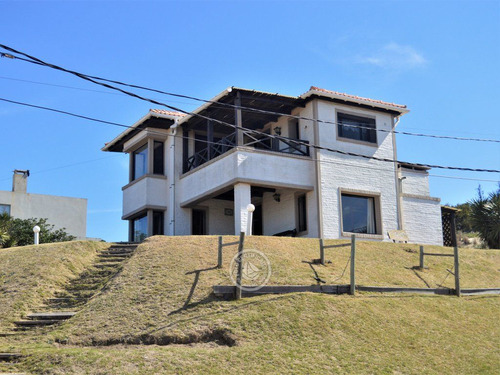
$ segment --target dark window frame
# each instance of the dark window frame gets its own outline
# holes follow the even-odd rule
[[[376,125],[376,119],[372,117],[356,115],[340,111],[336,113],[337,119],[337,130],[338,138],[345,140],[351,140],[357,142],[361,142],[372,145],[378,145]]]
[[[342,232],[345,233],[361,234],[366,235],[377,236],[382,234],[381,228],[380,205],[380,197],[376,195],[363,194],[359,194],[350,192],[342,192],[340,197],[341,205],[341,224]],[[368,221],[366,224],[366,231],[362,231],[350,230],[353,228],[346,228],[347,213],[347,208],[345,205],[344,197],[360,199],[372,200],[372,208],[373,222],[374,232],[368,232]]]

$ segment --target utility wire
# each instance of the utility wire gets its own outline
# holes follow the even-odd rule
[[[10,103],[49,111],[63,114],[92,121],[129,129],[137,129],[132,126],[99,119],[93,117],[81,115],[70,112],[47,107],[20,102],[2,98],[0,98],[0,101],[4,101]],[[373,166],[366,166],[356,165],[348,163],[330,160],[308,158],[309,161],[317,161],[324,164],[329,164],[342,165],[373,170],[388,171],[387,169],[377,168]],[[217,144],[217,141],[211,141],[193,138],[194,137],[167,134],[153,129],[149,131],[153,134],[155,134],[183,139],[193,140],[207,144]],[[478,179],[458,177],[459,176],[449,176],[429,174],[429,176],[443,178],[478,181],[493,182],[498,182],[498,180]]]
[[[415,133],[403,131],[389,130],[360,125],[347,124],[331,121],[316,119],[284,113],[248,107],[239,106],[229,103],[224,103],[203,99],[188,95],[178,94],[134,84],[130,84],[115,80],[108,79],[97,76],[89,75],[79,72],[80,78],[86,77],[95,80],[117,84],[123,86],[150,91],[162,94],[196,101],[205,103],[216,104],[220,107],[227,107],[265,114],[281,116],[300,120],[313,121],[326,124],[339,125],[353,128],[366,129],[379,132],[392,133],[410,136],[425,137],[440,139],[446,139],[464,141],[489,142],[494,143],[500,143],[500,140],[494,139],[450,136],[431,134],[419,133]],[[43,61],[4,45],[0,44],[1,47],[12,52],[20,54],[30,58],[28,59],[0,52],[1,56],[24,61],[44,66],[74,74],[77,73]]]
[[[243,130],[246,134],[250,133],[263,136],[267,138],[282,140],[287,138],[277,135],[267,134],[263,132],[228,123],[224,121],[216,119],[197,113],[190,112],[158,101],[153,99],[147,98],[139,95],[105,83],[100,82],[81,73],[73,71],[48,63],[24,53],[15,50],[0,43],[0,47],[23,55],[39,64],[74,75],[80,78],[91,82],[126,94],[141,100],[166,107],[172,110],[180,112],[188,115],[192,115],[230,127],[236,130]],[[334,149],[297,140],[292,141],[297,145],[302,145],[306,147],[311,147],[315,149],[323,150],[348,156],[359,157],[366,159],[374,160],[393,163],[412,164],[416,166],[443,169],[495,173],[500,173],[500,170],[475,168],[459,167],[417,163],[411,163],[385,158],[364,155],[351,152]]]

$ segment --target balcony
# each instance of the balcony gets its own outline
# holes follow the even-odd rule
[[[261,138],[256,137],[248,132],[244,132],[244,142],[242,146],[249,147],[253,147],[258,150],[264,150],[308,157],[310,155],[309,150],[308,141],[283,137],[279,139],[267,137]],[[184,173],[188,172],[229,151],[236,147],[236,132],[231,134],[213,143],[209,144],[201,150],[188,157],[185,163]]]

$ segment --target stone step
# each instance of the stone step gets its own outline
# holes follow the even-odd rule
[[[19,353],[0,353],[0,360],[5,361],[9,361],[21,358],[23,356]]]
[[[57,312],[53,312],[35,313],[29,314],[28,313],[27,318],[31,320],[63,320],[68,319],[72,317],[76,314],[76,312],[70,311],[59,311]]]
[[[111,257],[120,258],[127,258],[132,256],[133,254],[132,252],[128,253],[105,253],[103,252],[98,255],[99,258],[107,258]]]
[[[121,262],[127,258],[123,257],[118,257],[114,256],[112,257],[101,257],[98,261],[100,264],[114,262]]]
[[[80,302],[85,300],[85,298],[75,297],[61,297],[57,298],[51,298],[47,300],[47,303],[65,303],[76,302]]]
[[[100,269],[105,269],[107,268],[112,269],[112,268],[116,269],[117,267],[122,265],[122,262],[105,262],[107,263],[102,263],[94,264],[94,267]]]
[[[61,320],[25,320],[21,321],[15,321],[14,324],[20,327],[30,327],[53,325],[61,322]]]

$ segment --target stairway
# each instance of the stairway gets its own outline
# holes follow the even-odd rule
[[[16,326],[16,330],[24,330],[39,327],[50,326],[71,318],[95,295],[103,289],[110,280],[120,272],[123,266],[123,262],[129,259],[134,253],[137,247],[136,243],[119,243],[111,246],[107,249],[100,252],[95,262],[75,279],[71,280],[66,286],[63,291],[59,292],[52,298],[48,299],[42,307],[40,312],[27,315],[26,319],[14,322]]]

